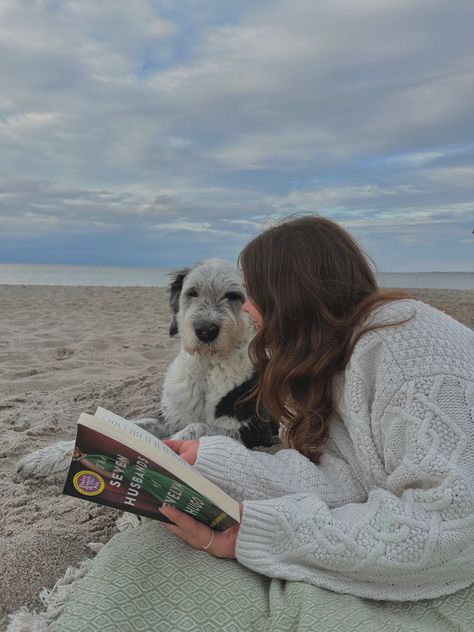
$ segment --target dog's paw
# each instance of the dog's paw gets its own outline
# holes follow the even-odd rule
[[[209,434],[209,428],[205,424],[199,423],[191,423],[181,430],[171,435],[170,438],[176,440],[192,440],[197,439],[202,436]]]
[[[196,435],[183,430],[169,436],[170,439],[175,440],[189,440],[196,439]]]
[[[130,420],[135,423],[140,427],[154,436],[160,439],[170,436],[161,420],[154,418],[142,418],[140,419],[136,419]]]
[[[43,477],[60,472],[66,471],[70,464],[74,446],[74,442],[63,442],[38,450],[27,455],[20,460],[17,464],[17,473],[24,478],[36,478]]]

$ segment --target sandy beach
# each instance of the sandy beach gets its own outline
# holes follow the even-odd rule
[[[75,565],[92,554],[88,542],[106,542],[116,532],[115,522],[119,512],[61,495],[64,474],[40,481],[24,481],[15,474],[15,464],[24,454],[63,439],[72,439],[80,412],[93,412],[99,404],[129,418],[153,415],[166,367],[179,349],[179,339],[169,337],[169,310],[165,288],[119,288],[40,286],[0,286],[0,489],[2,508],[0,520],[0,630],[6,627],[6,615],[20,607],[41,608],[39,593],[43,587],[51,588],[68,566]],[[407,290],[408,294],[445,312],[474,329],[474,291],[442,290]]]

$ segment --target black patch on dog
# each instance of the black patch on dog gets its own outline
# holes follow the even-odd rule
[[[263,420],[256,416],[256,396],[241,404],[236,403],[238,399],[249,392],[257,382],[257,377],[255,373],[253,376],[226,394],[219,402],[216,406],[215,413],[215,418],[222,416],[227,416],[236,419],[243,423],[239,431],[242,442],[247,448],[253,448],[258,446],[269,447],[272,445],[272,435],[278,434],[278,426],[271,418],[262,404],[260,409]]]
[[[172,315],[172,322],[170,326],[169,335],[172,336],[176,335],[178,331],[177,315],[179,311],[179,300],[184,280],[188,273],[190,272],[191,268],[183,268],[183,269],[175,271],[169,275],[173,278],[168,287],[169,299],[169,303]]]

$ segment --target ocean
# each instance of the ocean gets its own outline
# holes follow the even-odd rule
[[[105,286],[120,287],[127,286],[150,287],[166,287],[170,280],[169,274],[173,269],[161,268],[154,268],[56,265],[8,264],[0,264],[0,285],[55,285],[78,286]],[[377,274],[379,284],[383,287],[402,288],[418,288],[441,289],[474,290],[474,272],[381,272]]]

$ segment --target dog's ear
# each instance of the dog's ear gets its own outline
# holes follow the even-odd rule
[[[179,299],[185,277],[190,272],[191,268],[183,268],[172,273],[169,275],[173,278],[168,287],[169,301],[172,317],[172,321],[169,332],[170,336],[175,336],[178,332],[177,316],[179,309]]]

